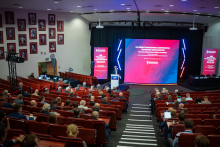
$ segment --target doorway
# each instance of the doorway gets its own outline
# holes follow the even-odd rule
[[[54,66],[51,65],[51,61],[45,61],[43,62],[38,62],[38,72],[39,76],[42,75],[46,74],[49,75],[54,75]],[[57,64],[56,62],[55,71],[55,76],[57,76]]]

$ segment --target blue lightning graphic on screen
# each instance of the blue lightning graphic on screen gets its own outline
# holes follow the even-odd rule
[[[183,45],[182,52],[183,50],[183,62],[181,68],[182,71],[180,77],[181,78],[184,71],[185,67],[183,67],[185,63],[185,52],[186,48],[185,45],[185,41],[186,40],[182,39]]]
[[[122,41],[123,40],[120,40],[119,45],[117,49],[117,51],[120,51],[118,52],[117,61],[119,69],[120,71],[121,69],[121,68],[120,64],[119,59],[122,49],[120,49]]]

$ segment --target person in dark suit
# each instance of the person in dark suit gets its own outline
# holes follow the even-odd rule
[[[90,106],[94,106],[95,104],[95,102],[94,101],[90,101]]]
[[[176,99],[174,102],[174,106],[171,107],[173,108],[178,108],[179,107],[179,103]]]
[[[24,91],[22,87],[23,87],[23,83],[21,82],[20,81],[18,88],[20,90],[22,95],[25,96],[26,96],[27,92]]]
[[[70,93],[71,91],[72,90],[68,87],[67,86],[66,91],[63,92],[65,93]]]
[[[23,106],[24,102],[22,100],[23,97],[22,94],[19,94],[17,97],[17,99],[13,101],[13,103],[18,104],[22,104]]]
[[[172,96],[170,95],[166,96],[168,97],[168,100],[173,100]]]
[[[44,103],[42,110],[41,109],[39,113],[43,113],[47,115],[48,117],[50,113],[49,111],[50,109],[50,105],[46,103],[45,105]]]
[[[104,102],[100,104],[106,104],[110,105],[112,104],[107,102],[108,100],[108,98],[106,97],[104,97]]]
[[[62,92],[62,87],[60,86],[59,85],[58,90],[55,91],[59,92]]]
[[[70,106],[71,102],[71,100],[67,99],[65,102],[65,106]]]
[[[8,117],[15,117],[19,119],[19,120],[22,119],[28,120],[26,116],[22,115],[22,106],[19,104],[15,104],[13,107],[14,112],[13,113],[8,115]],[[29,120],[33,120],[33,114],[30,114]]]
[[[177,109],[182,111],[184,107],[184,104],[182,103],[179,104],[179,109]]]
[[[57,99],[53,99],[50,105],[50,108],[53,110],[59,109],[57,108],[58,102],[58,100]]]
[[[182,96],[181,101],[180,103],[185,104],[189,104],[186,102],[186,98],[184,96],[183,98]]]
[[[68,97],[72,97],[76,98],[75,94],[74,96],[74,91],[72,91],[71,91],[69,96],[68,94]]]
[[[7,108],[13,108],[13,104],[12,106],[11,103],[7,100],[9,99],[5,99],[5,95],[2,93],[0,93],[0,103],[4,103],[2,107]]]
[[[125,99],[127,98],[123,97],[123,93],[121,92],[120,91],[119,96],[118,98],[122,98]]]
[[[77,108],[78,108],[78,103],[77,102],[73,102],[72,105],[73,109],[68,111],[70,112],[74,112],[74,109]],[[84,110],[83,109],[79,109],[80,111],[81,112],[85,114]]]
[[[119,74],[120,76],[120,72],[117,68],[117,66],[114,66],[114,69],[112,70],[112,74]]]
[[[80,118],[80,109],[76,108],[75,107],[73,111],[74,113],[74,118]]]
[[[113,94],[113,99],[110,101],[115,101],[119,102],[120,101],[116,100],[116,94]]]
[[[117,85],[116,90],[112,91],[115,92],[121,92],[119,89],[119,85],[118,87]]]

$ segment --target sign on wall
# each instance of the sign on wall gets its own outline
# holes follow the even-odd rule
[[[207,76],[205,75],[209,74],[211,75],[215,74],[216,66],[217,50],[218,49],[205,49],[204,55],[203,66],[203,75]]]
[[[94,76],[98,78],[99,79],[107,79],[108,77],[108,47],[94,47],[94,60],[95,64],[94,69]]]

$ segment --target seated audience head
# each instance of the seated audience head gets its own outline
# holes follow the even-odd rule
[[[111,89],[109,87],[108,92],[110,95],[111,93]]]
[[[8,90],[4,90],[3,92],[4,96],[10,96],[10,93],[8,93]]]
[[[3,123],[4,119],[5,121],[6,116],[5,112],[3,111],[5,110],[0,110],[0,123]]]
[[[157,94],[157,98],[162,98],[162,96],[159,92],[159,94]]]
[[[78,108],[78,103],[77,102],[73,102],[72,105],[73,108]]]
[[[71,100],[67,99],[65,102],[65,106],[70,106]]]
[[[74,95],[74,91],[72,90],[70,93],[71,97],[72,96]]]
[[[106,85],[104,89],[106,90],[107,87],[108,89],[108,85]]]
[[[53,99],[51,103],[52,105],[57,106],[58,104],[58,100],[57,99]]]
[[[97,84],[97,88],[101,88],[101,85],[99,84]]]
[[[181,112],[179,114],[179,120],[180,122],[184,122],[184,121],[186,117],[185,113]]]
[[[100,90],[99,95],[102,96],[103,94],[102,90],[101,92]]]
[[[71,137],[76,138],[79,133],[78,128],[75,124],[71,124],[67,127],[67,131],[68,137]]]
[[[93,94],[88,94],[88,98],[90,99],[92,95]]]
[[[20,100],[23,98],[22,94],[19,94],[17,97],[17,99],[21,99]]]
[[[180,109],[183,109],[184,108],[184,104],[182,103],[180,103],[179,106]]]
[[[75,87],[75,91],[78,91],[80,89],[77,87]]]
[[[178,91],[178,89],[176,89],[175,92],[176,94]]]
[[[90,89],[89,92],[89,94],[92,94],[93,90]]]
[[[80,106],[81,105],[85,106],[86,105],[86,101],[85,100],[81,100],[80,102]]]
[[[119,86],[116,86],[116,90],[119,90]]]
[[[113,94],[113,99],[116,99],[116,94]]]
[[[95,100],[95,96],[91,96],[90,101],[94,101]]]
[[[74,111],[74,117],[80,117],[80,110],[78,108],[74,108],[73,113]]]
[[[49,89],[47,88],[45,88],[45,92],[49,92]]]
[[[208,97],[206,96],[204,96],[204,101],[208,101]]]
[[[168,95],[168,100],[172,100],[172,96],[170,95]]]
[[[168,90],[165,90],[165,93],[168,94],[169,93]]]
[[[194,124],[193,120],[189,119],[186,119],[185,122],[185,130],[192,130],[194,125]]]
[[[35,100],[31,100],[30,104],[32,105],[30,106],[37,107],[37,102]]]
[[[5,97],[3,93],[0,93],[0,99],[1,101],[5,100]]]
[[[35,93],[38,94],[39,92],[38,88],[37,90],[36,88]]]
[[[178,95],[176,96],[180,96],[180,92],[175,93]]]
[[[62,92],[62,87],[60,86],[59,85],[58,90]]]
[[[168,112],[171,112],[173,109],[171,106],[168,110]]]
[[[50,108],[50,105],[46,103],[45,105],[44,103],[42,110],[44,111],[49,112]]]
[[[100,109],[100,104],[99,103],[95,103],[95,106],[98,106]]]
[[[162,92],[165,92],[166,88],[162,88]]]
[[[82,86],[79,84],[78,83],[77,88],[80,88]]]
[[[94,106],[95,105],[94,101],[90,101],[90,106]]]
[[[171,117],[176,117],[177,112],[176,111],[174,108],[171,112]]]
[[[188,93],[187,92],[186,97],[190,97],[190,94]]]
[[[23,86],[23,83],[21,82],[20,81],[19,86]]]
[[[91,89],[94,89],[94,86],[91,86]]]
[[[116,90],[116,87],[113,87],[113,90]]]
[[[28,134],[30,135],[26,135],[26,136],[22,142],[21,145],[21,147],[38,147],[38,139],[36,135],[34,134]]]
[[[195,139],[195,146],[198,147],[209,147],[210,143],[209,139],[205,136],[203,135],[197,135],[197,137]]]
[[[183,108],[182,112],[186,114],[188,114],[188,109],[187,108]]]
[[[103,100],[105,101],[103,102],[105,102],[109,101],[108,100],[107,96],[106,98],[105,96]]]
[[[83,86],[86,86],[86,82],[83,82]]]
[[[93,111],[95,111],[99,112],[100,110],[98,106],[94,106],[93,109]]]
[[[66,91],[70,92],[70,88],[68,87],[67,86]]]
[[[106,97],[106,95],[104,94],[102,94],[102,98]]]
[[[99,92],[101,92],[101,88],[98,87],[97,90]]]
[[[108,92],[109,87],[107,87],[106,90]]]
[[[60,78],[60,81],[63,81],[63,78]]]
[[[92,119],[97,120],[98,120],[99,115],[99,111],[93,111],[92,114]]]
[[[49,115],[48,119],[48,123],[56,123],[57,125],[57,117],[55,113],[51,112]]]
[[[61,102],[61,97],[57,97],[56,100],[59,102],[57,103]]]
[[[122,97],[123,95],[122,91],[121,93],[120,91],[119,96]]]
[[[184,98],[183,96],[181,99],[181,102],[185,102],[186,100],[185,96]]]
[[[27,93],[26,96],[26,97],[30,98],[31,97],[31,93]]]
[[[180,105],[179,104],[179,103],[176,99],[174,102],[175,107],[176,106]]]
[[[44,96],[40,96],[39,99],[40,102],[44,102],[45,101],[45,97]]]
[[[14,104],[13,109],[13,111],[17,113],[21,113],[22,111],[22,106],[19,104]]]

